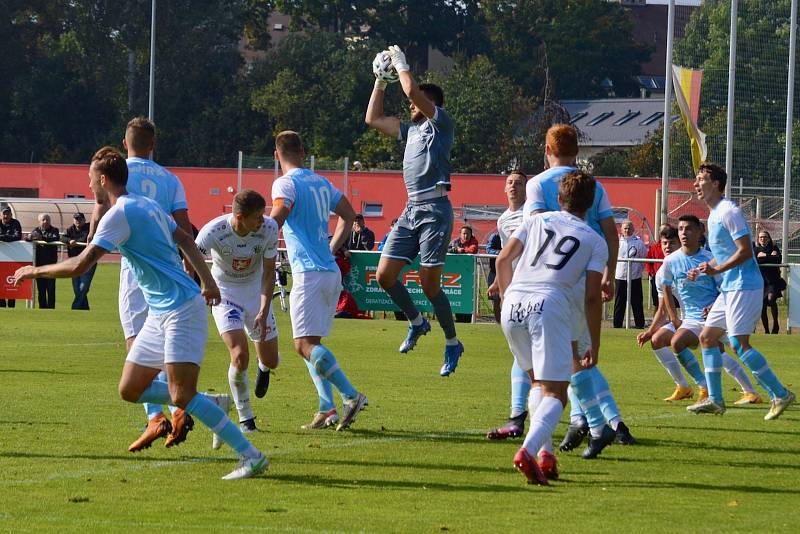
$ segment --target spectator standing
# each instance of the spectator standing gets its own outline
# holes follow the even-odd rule
[[[5,242],[12,242],[22,240],[22,232],[20,222],[12,217],[12,211],[10,207],[7,206],[2,209],[2,216],[0,219],[0,241]],[[6,307],[13,308],[15,307],[15,299],[0,299],[0,308]]]
[[[780,275],[779,267],[771,267],[767,265],[783,263],[780,249],[774,243],[769,232],[763,230],[758,233],[758,241],[754,249],[755,256],[764,282],[764,295],[761,316],[762,323],[766,334],[777,334],[779,331],[777,299],[782,298],[782,292],[786,287],[786,283]],[[772,329],[769,328],[768,307],[771,312],[773,321]]]
[[[352,226],[352,230],[347,248],[350,250],[359,250],[370,251],[373,249],[375,241],[375,235],[370,229],[366,227],[363,215],[361,214],[357,214]]]
[[[26,240],[33,241],[44,241],[48,243],[60,241],[60,234],[59,229],[51,225],[51,218],[49,214],[45,213],[41,213],[38,217],[39,226],[33,229]],[[54,278],[36,278],[39,308],[44,309],[51,309],[55,308],[55,301],[56,295],[55,291],[56,285]],[[35,256],[36,266],[41,266],[58,263],[58,247],[53,245],[37,244],[35,248]]]
[[[621,233],[618,254],[618,260],[638,258],[644,258],[647,254],[647,247],[635,233],[633,223],[629,220],[624,220],[621,225]],[[614,328],[622,328],[627,304],[627,276],[628,262],[620,261],[616,264],[615,283],[615,299],[613,324]],[[641,280],[644,268],[644,263],[630,262],[631,293],[631,304],[636,328],[644,328],[643,294]]]
[[[61,239],[61,241],[67,245],[67,254],[70,258],[80,255],[86,247],[83,243],[86,243],[90,227],[83,213],[78,212],[73,215],[73,224],[66,229]],[[71,306],[72,310],[89,310],[88,294],[94,274],[96,270],[97,264],[95,263],[89,270],[79,276],[72,278],[72,283],[74,295],[74,299]]]
[[[658,292],[655,279],[656,273],[663,263],[646,263],[644,268],[649,278],[650,292],[650,296],[651,302],[654,308],[658,308],[659,302]],[[648,259],[664,259],[663,249],[659,241],[655,241],[649,245],[646,257]],[[671,226],[667,224],[662,224],[659,228],[659,235]]]
[[[461,227],[459,237],[453,240],[448,247],[448,252],[455,254],[476,254],[478,251],[479,244],[476,238],[474,237],[472,228],[466,225]]]

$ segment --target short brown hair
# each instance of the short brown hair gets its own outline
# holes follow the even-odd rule
[[[528,178],[526,174],[522,171],[518,169],[513,169],[515,170],[511,170],[508,174],[508,176],[517,175],[522,176],[522,177],[526,182]]]
[[[119,151],[113,147],[109,146],[105,146],[98,150],[92,157],[91,164],[103,175],[113,183],[120,186],[126,186],[128,179],[128,167],[125,159]]]
[[[550,147],[554,156],[561,158],[568,158],[577,156],[578,152],[578,140],[577,131],[571,126],[567,124],[557,124],[550,127],[546,134],[546,145]]]
[[[584,213],[590,209],[594,201],[596,183],[595,179],[587,173],[578,170],[566,174],[562,179],[559,188],[559,198],[563,209],[567,211],[579,213]]]
[[[699,166],[698,173],[707,173],[712,181],[717,181],[720,192],[725,192],[727,181],[727,172],[720,166],[710,162],[704,162]]]
[[[289,156],[301,156],[304,152],[302,141],[298,133],[290,130],[286,130],[279,133],[276,137],[275,142],[276,150],[280,153]]]
[[[263,196],[255,190],[246,189],[237,193],[233,198],[232,209],[233,213],[248,216],[259,211],[264,209],[266,206],[266,202]]]
[[[152,149],[155,139],[156,131],[155,124],[148,118],[141,115],[130,120],[127,125],[125,137],[129,148],[137,152],[146,152]]]

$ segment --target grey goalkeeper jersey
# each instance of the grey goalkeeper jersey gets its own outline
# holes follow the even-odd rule
[[[446,190],[450,190],[450,175],[451,171],[450,156],[454,138],[454,125],[452,119],[444,109],[437,106],[433,117],[415,124],[403,122],[400,127],[400,139],[406,141],[403,163],[403,176],[409,199],[413,200],[416,196],[434,191],[439,186],[443,186]]]

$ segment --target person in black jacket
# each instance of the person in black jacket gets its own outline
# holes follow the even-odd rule
[[[83,213],[77,212],[73,217],[73,224],[67,228],[61,239],[67,246],[67,251],[68,257],[78,256],[87,247],[79,243],[86,243],[90,227],[85,218]],[[97,265],[96,263],[85,273],[77,277],[72,277],[72,283],[74,295],[74,299],[71,306],[72,310],[89,310],[88,294]]]
[[[780,275],[780,269],[776,267],[769,267],[768,264],[778,264],[782,263],[781,251],[774,243],[769,232],[762,230],[758,234],[758,242],[754,248],[754,252],[764,281],[764,296],[761,319],[766,333],[778,334],[779,330],[777,299],[782,298],[782,291],[786,288],[786,284]],[[773,329],[769,329],[768,308],[772,311]]]
[[[361,214],[357,214],[352,226],[352,231],[347,248],[350,250],[359,250],[370,251],[373,249],[375,241],[375,236],[373,231],[366,227],[363,215]]]
[[[22,240],[22,232],[20,222],[12,217],[12,211],[10,207],[7,206],[2,209],[2,216],[0,219],[0,242],[12,242]],[[6,307],[13,308],[15,307],[15,299],[0,299],[0,308]]]
[[[38,217],[40,226],[33,229],[27,238],[30,241],[36,241],[55,242],[60,240],[60,236],[59,229],[51,225],[51,219],[49,214],[41,213]],[[55,279],[51,278],[36,278],[39,308],[43,309],[48,308],[55,308],[56,289]],[[58,247],[53,245],[36,244],[35,260],[37,266],[53,264],[58,262]]]

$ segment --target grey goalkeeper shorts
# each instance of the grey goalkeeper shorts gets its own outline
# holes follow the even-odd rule
[[[417,203],[409,201],[390,234],[382,251],[382,257],[404,260],[410,264],[420,253],[420,266],[431,267],[444,265],[448,246],[453,226],[453,209],[448,197],[445,196]]]

